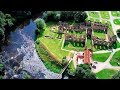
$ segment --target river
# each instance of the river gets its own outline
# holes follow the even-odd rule
[[[27,73],[31,75],[32,79],[57,79],[57,78],[59,74],[52,72],[46,68],[42,61],[41,60],[36,51],[34,42],[35,36],[35,32],[36,26],[33,20],[31,19],[30,18],[29,24],[23,25],[23,27],[19,28],[18,26],[15,30],[10,33],[8,44],[3,46],[2,48],[2,52],[0,54],[0,62],[4,64],[5,66],[5,74],[4,79],[12,79],[16,78],[19,79],[23,79],[26,74],[24,73]],[[61,75],[60,78],[62,77]]]

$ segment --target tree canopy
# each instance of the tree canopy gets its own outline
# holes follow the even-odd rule
[[[11,18],[13,17],[9,14],[4,14],[1,10],[0,13],[0,40],[4,38],[3,37],[5,33],[4,34],[5,30],[5,27],[9,27],[15,24],[12,23],[14,22],[14,18]]]
[[[73,76],[72,74],[72,78],[69,79],[96,79],[96,78],[95,74],[91,71],[90,65],[86,64],[82,64],[78,65],[74,74]]]

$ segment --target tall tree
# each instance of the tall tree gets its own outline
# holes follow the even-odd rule
[[[96,79],[96,76],[95,75],[91,70],[90,66],[87,64],[82,64],[78,65],[74,74],[74,77],[70,78],[73,79],[71,78],[76,79]]]

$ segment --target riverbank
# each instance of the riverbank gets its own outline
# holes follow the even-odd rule
[[[48,69],[56,73],[60,73],[60,72],[63,67],[61,63],[56,61],[54,57],[50,55],[50,54],[44,46],[40,41],[38,43],[37,40],[35,44],[36,50],[37,52],[43,62],[47,69]]]

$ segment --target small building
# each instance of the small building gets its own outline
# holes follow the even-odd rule
[[[91,52],[89,49],[86,49],[84,52],[84,60],[83,58],[84,62],[84,63],[89,64],[90,64],[91,60],[92,53]]]
[[[75,53],[73,58],[74,60],[74,65],[85,64],[83,63],[87,64],[90,64],[91,62],[92,52],[88,49],[87,49],[83,52],[79,52]],[[75,67],[76,67],[76,66],[75,65]]]

